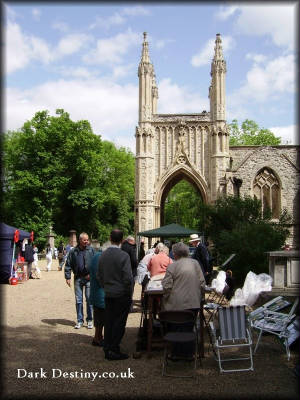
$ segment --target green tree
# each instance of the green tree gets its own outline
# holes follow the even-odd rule
[[[258,125],[255,121],[246,119],[242,124],[240,128],[238,122],[235,118],[232,123],[228,124],[229,129],[230,133],[230,146],[255,145],[268,146],[275,145],[279,145],[281,142],[281,138],[274,135],[269,129],[261,128]]]
[[[288,227],[292,219],[284,209],[276,223],[271,218],[271,213],[267,211],[262,214],[260,200],[246,196],[242,198],[231,196],[219,198],[214,205],[211,205],[208,215],[207,233],[213,241],[215,249],[215,256],[220,264],[226,260],[233,253],[237,254],[230,265],[237,283],[242,284],[247,274],[250,270],[256,273],[268,272],[268,261],[267,252],[280,249],[284,243],[289,233]]]
[[[92,238],[107,240],[109,230],[116,224],[126,231],[132,230],[133,224],[134,160],[133,154],[124,148],[118,149],[111,143],[102,141],[100,136],[93,133],[89,122],[85,120],[74,122],[64,110],[58,109],[55,116],[50,116],[48,111],[38,111],[31,120],[24,123],[20,131],[9,131],[4,136],[4,164],[3,192],[5,221],[24,229],[35,231],[37,239],[42,243],[51,224],[56,233],[65,237],[70,229],[88,232]]]
[[[198,190],[192,185],[185,180],[182,180],[174,186],[170,191],[166,199],[164,211],[165,218],[164,222],[165,224],[176,223],[189,228],[203,231],[205,230],[206,212],[207,206],[203,202]]]

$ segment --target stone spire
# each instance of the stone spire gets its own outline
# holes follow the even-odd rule
[[[221,35],[218,33],[216,36],[215,45],[215,49],[214,47],[215,52],[214,57],[214,61],[220,60],[224,60],[223,55],[222,44]]]
[[[156,101],[158,97],[157,88],[155,78],[154,68],[150,60],[149,53],[148,43],[147,38],[147,34],[145,31],[143,34],[144,38],[141,58],[138,69],[139,85],[139,122],[144,122],[151,121],[153,113],[156,113]]]
[[[149,50],[147,39],[147,34],[145,31],[143,34],[144,38],[142,52],[141,63],[150,63]]]
[[[223,56],[221,35],[217,33],[215,43],[214,56],[211,65],[211,85],[209,90],[210,106],[211,118],[216,121],[219,120],[225,121],[225,84],[226,66],[226,62]]]

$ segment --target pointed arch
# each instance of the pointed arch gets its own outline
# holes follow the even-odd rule
[[[267,167],[263,167],[257,171],[253,181],[253,192],[254,196],[261,200],[262,204],[262,213],[268,208],[271,212],[274,219],[278,219],[280,214],[281,208],[281,183],[279,178],[275,172],[271,168]]]
[[[161,223],[164,218],[164,204],[167,197],[171,189],[178,183],[182,180],[185,180],[191,184],[198,192],[203,202],[206,203],[208,202],[208,187],[206,183],[202,177],[195,171],[191,168],[185,164],[181,165],[178,164],[172,168],[165,174],[161,178],[156,188],[155,198],[155,202],[157,213],[157,217],[156,221]]]

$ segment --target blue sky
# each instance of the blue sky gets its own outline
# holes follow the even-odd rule
[[[38,111],[46,109],[54,116],[56,108],[64,108],[73,120],[87,119],[91,124],[94,132],[119,145],[128,147],[135,153],[135,128],[138,122],[138,83],[137,70],[140,59],[144,30],[148,33],[150,57],[155,69],[159,95],[158,113],[188,113],[209,111],[208,89],[210,84],[210,67],[216,34],[220,32],[223,43],[224,56],[227,62],[226,91],[227,122],[237,119],[240,123],[247,118],[255,120],[261,127],[268,128],[282,138],[282,143],[298,144],[298,134],[296,104],[297,87],[296,40],[297,18],[299,11],[297,2],[183,3],[71,3],[46,2],[21,3],[7,2],[4,7],[5,25],[4,29],[5,115],[5,129],[17,130]]]

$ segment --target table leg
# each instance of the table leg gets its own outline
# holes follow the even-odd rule
[[[148,296],[148,318],[147,337],[147,350],[148,356],[150,355],[152,348],[152,342],[153,324],[153,296]]]
[[[204,358],[204,323],[203,318],[204,320],[203,307],[203,301],[201,301],[199,317],[200,323],[200,357]]]

